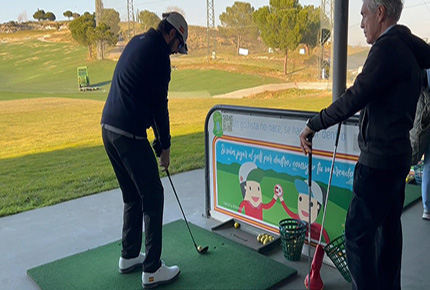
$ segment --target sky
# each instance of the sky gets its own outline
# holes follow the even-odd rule
[[[68,10],[82,14],[87,11],[91,13],[95,11],[95,0],[75,0],[71,1],[59,0],[18,0],[14,1],[4,0],[0,0],[0,23],[8,22],[12,20],[16,22],[20,16],[21,19],[34,20],[32,16],[38,9],[42,9],[46,12],[53,12],[56,16],[57,20],[66,20],[62,13]],[[139,11],[148,10],[155,13],[159,16],[166,11],[168,7],[180,7],[185,13],[185,17],[190,25],[195,25],[206,26],[207,22],[207,1],[203,0],[133,0],[134,9]],[[430,40],[430,0],[404,0],[404,9],[399,23],[407,25],[411,29],[413,33],[427,40]],[[365,39],[360,26],[361,17],[360,13],[362,1],[358,0],[349,0],[348,39],[348,43],[352,45],[366,45]],[[127,21],[127,0],[103,0],[104,8],[112,8],[119,12],[122,21]],[[219,26],[219,15],[226,11],[226,7],[233,5],[236,0],[214,0],[215,20],[215,24]],[[261,7],[269,5],[269,0],[241,0],[241,2],[246,2],[251,4],[256,10]],[[301,5],[309,5],[320,6],[322,1],[320,0],[298,0]]]

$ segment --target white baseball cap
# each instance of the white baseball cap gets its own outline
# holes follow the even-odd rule
[[[173,26],[177,31],[182,38],[183,42],[184,45],[177,51],[182,54],[187,54],[188,49],[187,48],[187,43],[186,43],[188,36],[188,27],[187,23],[185,19],[180,13],[176,12],[170,12],[162,14],[163,18]]]

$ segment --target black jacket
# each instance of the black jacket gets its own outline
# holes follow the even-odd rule
[[[361,151],[359,162],[372,168],[393,168],[403,166],[410,163],[411,151],[409,132],[413,125],[417,102],[423,83],[423,68],[430,68],[430,47],[424,41],[413,35],[407,27],[399,25],[395,25],[386,33],[379,37],[370,50],[364,65],[362,73],[358,75],[353,85],[338,99],[308,122],[308,126],[315,131],[327,128],[348,118],[360,110],[358,143]]]
[[[143,34],[133,37],[127,45],[121,55],[116,66],[113,76],[110,90],[103,111],[101,123],[108,124],[115,127],[135,135],[142,136],[146,136],[146,129],[154,125],[158,127],[159,136],[163,149],[170,148],[170,135],[168,105],[168,101],[167,96],[171,73],[170,56],[170,48],[166,43],[162,34],[154,29],[150,29],[149,31]]]

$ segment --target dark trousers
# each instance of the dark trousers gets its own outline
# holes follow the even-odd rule
[[[363,290],[381,289],[388,290],[401,289],[400,279],[402,252],[402,237],[401,216],[405,194],[405,180],[410,166],[391,169],[381,169],[371,168],[357,162],[354,173],[353,196],[346,218],[345,231],[347,260],[352,278],[352,289]]]
[[[162,245],[162,221],[163,215],[164,193],[159,175],[158,164],[152,149],[147,139],[143,139],[137,140],[120,135],[103,128],[102,135],[105,148],[110,160],[119,183],[122,193],[124,205],[122,240],[122,247],[121,256],[124,258],[133,258],[138,256],[141,250],[142,242],[142,228],[144,222],[145,228],[145,252],[146,256],[143,266],[143,272],[155,272],[161,265],[160,261]]]

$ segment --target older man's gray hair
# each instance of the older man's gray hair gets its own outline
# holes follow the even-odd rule
[[[363,3],[365,3],[367,7],[370,12],[374,13],[379,6],[384,6],[386,10],[386,14],[388,18],[395,20],[396,22],[400,19],[401,13],[403,9],[403,1],[401,0],[363,0]]]

